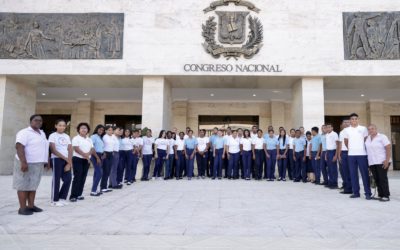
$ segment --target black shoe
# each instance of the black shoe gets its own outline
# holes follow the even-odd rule
[[[379,199],[379,201],[383,202],[387,202],[390,201],[390,198],[388,197],[383,197]]]
[[[212,180],[215,180],[217,178],[213,177],[212,176]]]
[[[340,193],[343,194],[352,194],[352,192],[341,191]]]
[[[18,210],[18,214],[21,215],[33,215],[33,211],[29,208],[21,208]]]
[[[77,198],[70,198],[70,202],[77,202]]]
[[[80,196],[76,199],[80,200],[84,200],[84,197],[82,196]]]
[[[349,197],[352,198],[360,198],[360,195],[357,195],[353,194]]]
[[[90,196],[97,197],[101,195],[100,193],[91,192],[90,195]]]
[[[333,189],[339,189],[339,187],[337,186],[331,186],[328,188]]]
[[[33,206],[32,208],[28,208],[33,212],[37,212],[35,213],[39,212],[43,212],[43,209],[39,208],[40,207]]]
[[[371,195],[367,195],[366,198],[366,200],[371,200],[372,199]]]

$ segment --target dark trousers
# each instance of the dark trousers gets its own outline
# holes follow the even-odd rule
[[[242,177],[246,178],[250,178],[251,172],[252,156],[252,152],[251,150],[249,151],[242,151],[242,157],[243,171],[243,175]]]
[[[124,178],[125,180],[126,181],[131,181],[132,178],[131,178],[133,170],[133,154],[132,150],[121,150],[120,153],[120,162],[118,170],[117,181],[119,183],[121,183]],[[125,176],[124,174],[125,171]]]
[[[268,153],[270,157],[266,159],[267,161],[266,174],[266,178],[269,179],[275,179],[275,170],[277,154],[277,150],[275,149],[273,150],[267,150],[267,154]]]
[[[66,172],[65,173],[64,168],[67,164],[67,162],[60,158],[52,158],[53,169],[52,190],[52,201],[55,202],[59,201],[59,199],[63,199],[64,200],[67,198],[72,179],[71,170],[70,170]],[[60,180],[64,181],[63,182],[63,183],[60,190]]]
[[[105,158],[103,162],[102,169],[103,169],[102,174],[101,182],[100,185],[102,190],[107,189],[107,185],[109,178],[110,172],[112,167],[113,159],[113,152],[105,152]]]
[[[196,153],[196,159],[198,172],[198,176],[202,176],[201,177],[205,176],[206,169],[207,165],[208,157],[208,152],[206,152],[202,155],[201,155],[198,153]]]
[[[153,175],[153,177],[159,177],[161,176],[161,172],[166,159],[167,154],[166,150],[158,149],[157,148],[157,153],[158,157],[156,161],[154,170]]]
[[[338,185],[338,174],[337,161],[333,161],[333,159],[336,153],[336,150],[328,150],[327,153],[328,174],[328,186],[333,187],[337,187]]]
[[[88,171],[89,165],[89,164],[88,160],[77,157],[73,157],[73,175],[74,175],[73,179],[71,192],[70,199],[73,198],[77,198],[82,195]]]
[[[149,175],[150,167],[153,156],[152,154],[146,154],[148,155],[143,155],[142,162],[143,160],[143,169],[142,180],[147,180]]]
[[[322,174],[324,181],[323,183],[326,185],[328,185],[329,182],[328,177],[328,167],[326,159],[325,161],[326,151],[322,151],[321,153],[320,166]]]
[[[352,187],[351,182],[350,171],[348,163],[348,151],[342,151],[341,154],[341,159],[340,166],[342,170],[343,188],[345,193],[346,192],[352,192]]]
[[[238,153],[229,153],[228,167],[228,171],[227,174],[228,178],[239,178],[239,174],[238,163],[240,155],[239,151]]]
[[[352,189],[354,195],[360,195],[359,177],[358,172],[359,171],[360,171],[361,177],[363,182],[364,190],[366,196],[371,196],[370,184],[369,182],[368,161],[367,156],[361,155],[363,156],[348,156],[350,172],[351,177]]]
[[[290,180],[292,180],[294,175],[294,170],[295,164],[293,156],[293,149],[288,149],[287,157],[288,159],[287,164],[288,162],[287,166],[287,170],[288,174]]]
[[[279,178],[284,179],[286,178],[287,160],[288,162],[287,156],[286,154],[286,158],[280,158],[278,161],[278,170]],[[282,157],[285,151],[285,150],[280,150],[279,152]]]
[[[225,158],[223,160],[223,167],[225,174],[224,172],[224,177],[226,178],[229,176],[227,175],[228,173],[229,160],[227,159],[227,155],[225,155]]]
[[[97,155],[100,159],[101,160],[100,164],[98,164],[96,158],[92,156],[91,159],[92,164],[94,168],[93,180],[91,192],[95,193],[96,192],[102,177],[103,171],[102,167],[103,163],[102,157],[103,159],[103,153],[97,153]]]
[[[307,173],[312,172],[314,172],[311,165],[311,160],[309,156],[308,156],[303,164],[302,170],[301,171],[302,181],[305,182],[307,181]]]
[[[170,178],[171,174],[171,173],[173,170],[173,165],[175,157],[174,156],[176,155],[172,154],[169,154],[168,157],[167,161],[166,159],[165,167],[164,178]]]
[[[256,149],[255,152],[255,162],[256,166],[255,173],[255,179],[260,180],[258,179],[262,179],[263,166],[265,155],[265,153],[263,149]]]
[[[301,171],[303,167],[304,163],[303,161],[304,157],[304,151],[299,151],[301,152],[295,152],[295,163],[294,172],[294,176],[293,176],[295,181],[300,181],[301,179]]]
[[[120,163],[120,159],[119,152],[115,151],[113,153],[113,157],[112,164],[110,172],[110,182],[112,187],[114,187],[118,186],[119,183],[117,178],[118,176],[118,171]]]
[[[222,157],[223,153],[223,149],[216,149],[215,152],[214,162],[213,171],[213,178],[221,178],[222,176],[222,169],[223,161]]]
[[[381,197],[385,197],[389,198],[390,195],[389,186],[387,174],[388,170],[383,168],[383,164],[379,164],[381,165],[371,165],[369,168],[372,173],[374,179],[377,186],[378,192],[378,196]]]
[[[317,153],[317,151],[312,151],[311,154],[311,162],[312,166],[315,176],[315,181],[316,183],[320,183],[321,171],[320,161],[318,158],[318,160],[316,159]]]
[[[193,153],[194,149],[187,149],[186,153],[188,157],[186,160],[186,170],[187,176],[188,178],[192,178],[193,177],[194,165],[194,159],[195,161],[194,156],[191,160],[191,156]]]
[[[182,173],[181,168],[182,168],[186,165],[184,165],[185,160],[184,151],[182,150],[178,151],[177,152],[178,160],[177,158],[176,163],[175,176],[176,178],[180,178],[182,177]]]
[[[139,161],[140,158],[138,154],[133,154],[132,157],[132,171],[129,181],[133,182],[133,181],[137,180],[136,179],[137,168]]]
[[[211,177],[213,174],[214,159],[213,155],[213,151],[210,149],[208,153],[208,160],[206,168],[206,173],[207,177]]]

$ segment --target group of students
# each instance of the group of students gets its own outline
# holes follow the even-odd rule
[[[14,168],[14,188],[18,190],[20,205],[19,214],[30,214],[41,210],[33,205],[36,190],[40,182],[41,166],[47,165],[46,156],[50,148],[53,172],[52,191],[52,205],[57,206],[64,206],[72,183],[69,201],[74,202],[84,199],[83,192],[90,163],[95,167],[90,195],[98,196],[123,187],[123,183],[130,185],[135,182],[138,163],[142,158],[143,166],[141,181],[148,181],[151,175],[153,179],[181,179],[186,176],[190,181],[195,175],[194,161],[197,161],[197,178],[230,179],[285,181],[287,177],[295,182],[310,182],[325,186],[331,189],[339,189],[338,180],[340,172],[343,184],[341,194],[351,194],[351,198],[360,198],[359,171],[362,178],[366,199],[372,199],[369,175],[370,170],[377,185],[379,200],[388,202],[390,197],[387,173],[391,159],[390,143],[386,136],[377,132],[376,126],[372,125],[367,128],[358,124],[358,114],[351,114],[348,119],[343,120],[340,135],[333,131],[332,123],[323,125],[320,132],[319,127],[313,127],[311,132],[304,132],[304,128],[290,129],[288,136],[285,129],[280,127],[277,136],[272,126],[268,127],[268,132],[264,134],[256,125],[250,129],[225,130],[214,128],[211,136],[207,137],[205,130],[200,130],[196,138],[190,128],[183,132],[161,130],[157,138],[153,138],[151,129],[147,129],[142,137],[141,131],[109,126],[98,125],[90,136],[90,126],[86,123],[80,123],[77,127],[77,134],[72,140],[65,132],[67,125],[64,120],[57,120],[55,125],[56,131],[50,135],[48,141],[40,128],[43,120],[38,114],[31,117],[31,126],[18,132],[16,143],[17,153]],[[150,172],[153,158],[155,163],[152,174]],[[276,178],[276,165],[279,173]],[[27,206],[34,207],[27,210]]]

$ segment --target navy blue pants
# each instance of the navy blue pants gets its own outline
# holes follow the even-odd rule
[[[341,159],[340,166],[342,170],[342,175],[344,192],[348,192],[348,193],[352,192],[352,188],[350,171],[348,161],[348,151],[342,151],[341,154]]]
[[[96,153],[97,155],[101,160],[100,164],[97,164],[97,162],[96,158],[92,156],[91,159],[92,164],[94,168],[93,180],[91,192],[95,193],[96,192],[102,177],[103,171],[102,167],[103,163],[102,156],[103,158],[103,153]]]
[[[327,161],[325,159],[326,151],[323,151],[321,152],[320,167],[324,181],[323,180],[323,184],[328,185],[329,182],[328,177],[328,168]]]
[[[102,169],[102,176],[100,186],[102,190],[107,189],[107,184],[109,180],[110,172],[112,167],[113,159],[113,152],[105,152],[105,158],[103,162]]]
[[[87,159],[83,159],[78,157],[73,157],[73,179],[70,198],[77,198],[82,195],[88,171],[89,166],[89,162]]]
[[[161,172],[166,159],[167,154],[166,150],[161,149],[157,149],[157,153],[158,157],[156,161],[154,170],[153,175],[153,177],[161,177]]]
[[[307,174],[309,170],[311,170],[310,164],[311,166],[311,162],[308,156],[307,158],[306,156],[305,163],[304,160],[302,165],[301,172],[301,177],[303,182],[306,182],[307,180]]]
[[[132,171],[129,182],[130,181],[132,182],[136,180],[137,167],[139,162],[140,156],[139,158],[139,154],[133,154],[132,157]]]
[[[123,152],[121,149],[120,154],[120,162],[118,170],[118,174],[117,181],[119,183],[121,183],[123,179],[123,176],[126,181],[132,181],[133,163],[133,154],[132,150],[124,150]],[[125,175],[124,177],[124,173],[125,171]]]
[[[153,155],[151,154],[146,154],[148,155],[143,155],[142,161],[143,163],[143,169],[142,180],[147,180],[149,175],[151,162],[153,157]]]
[[[178,159],[176,161],[175,177],[177,178],[181,178],[182,177],[182,173],[181,169],[185,167],[185,163],[184,165],[185,160],[184,151],[182,150],[178,150],[177,153]]]
[[[250,178],[251,172],[252,156],[252,152],[251,150],[249,151],[242,151],[242,155],[243,173],[243,177],[246,178]]]
[[[337,187],[338,185],[338,174],[337,161],[333,161],[333,159],[336,153],[336,150],[328,150],[327,153],[328,174],[328,186],[333,187]]]
[[[317,153],[317,151],[312,151],[311,154],[311,162],[312,166],[315,176],[315,181],[316,183],[320,183],[321,171],[320,161],[318,158],[318,160],[316,159]]]
[[[239,176],[238,162],[239,162],[240,153],[239,152],[237,153],[229,153],[228,171],[227,175],[229,179],[230,178],[238,178]]]
[[[188,157],[188,159],[186,159],[186,173],[188,178],[192,178],[193,176],[195,155],[191,160],[191,156],[193,153],[194,149],[187,149],[186,153]]]
[[[164,178],[170,178],[172,170],[173,170],[174,156],[175,156],[174,154],[170,154],[169,153],[168,158],[166,161],[165,167]]]
[[[278,170],[279,178],[284,179],[286,178],[286,172],[288,159],[288,155],[286,155],[286,158],[280,158],[278,161]],[[285,151],[285,150],[280,150],[279,152],[282,157]]]
[[[267,162],[266,177],[268,179],[275,179],[275,170],[277,154],[277,150],[276,149],[272,150],[267,150],[268,155],[271,157],[267,158]]]
[[[288,159],[287,164],[288,162],[287,166],[287,170],[289,178],[291,181],[294,177],[294,170],[295,164],[293,156],[293,149],[288,149],[287,157]]]
[[[294,176],[293,176],[295,181],[300,181],[301,179],[301,171],[303,167],[304,163],[303,161],[304,157],[304,151],[299,151],[301,152],[295,152],[295,163],[294,172]]]
[[[265,153],[263,149],[256,149],[255,152],[255,162],[256,166],[255,173],[256,174],[255,179],[259,180],[260,179],[262,178],[263,166],[265,155]]]
[[[358,172],[359,171],[360,171],[361,177],[363,182],[364,190],[366,196],[371,196],[370,184],[369,182],[368,161],[367,156],[350,156],[349,154],[348,159],[352,186],[352,190],[354,195],[360,195],[359,177]]]
[[[198,172],[198,176],[202,176],[201,177],[205,176],[207,166],[208,156],[208,152],[205,152],[203,155],[203,156],[198,153],[196,153],[196,159]]]
[[[119,151],[114,151],[113,153],[113,157],[112,164],[110,172],[110,182],[112,187],[114,187],[118,186],[119,182],[118,181],[118,173],[120,162],[120,156]]]
[[[65,173],[64,168],[67,164],[67,162],[60,158],[52,158],[53,169],[52,190],[52,201],[56,203],[60,199],[66,200],[68,195],[69,190],[71,183],[72,175],[70,170],[66,172]],[[63,182],[63,183],[60,190],[60,180],[64,181]]]
[[[214,162],[213,171],[213,177],[216,178],[221,178],[222,176],[222,169],[223,161],[222,157],[223,153],[223,149],[216,149],[215,152]]]
[[[206,173],[208,177],[211,177],[213,174],[214,159],[213,155],[213,151],[210,149],[208,153],[208,160],[207,169]]]

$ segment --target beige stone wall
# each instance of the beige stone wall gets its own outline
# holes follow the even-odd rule
[[[96,126],[98,124],[104,124],[105,120],[105,115],[141,115],[142,111],[142,106],[141,102],[96,102],[94,103],[92,125]]]
[[[367,112],[367,104],[365,103],[360,103],[354,102],[354,103],[332,102],[326,102],[325,105],[325,115],[328,116],[345,116],[350,114],[351,113],[356,113],[359,115],[360,123],[364,125],[367,125],[369,117],[369,115]]]

